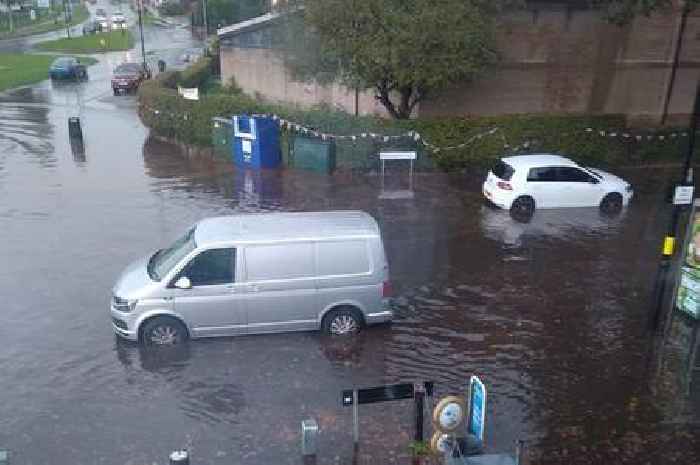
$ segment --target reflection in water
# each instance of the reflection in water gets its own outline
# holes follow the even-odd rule
[[[522,245],[522,241],[528,236],[534,239],[553,238],[564,240],[601,237],[618,233],[624,220],[626,209],[617,215],[607,215],[596,208],[543,209],[535,211],[529,221],[520,221],[512,216],[509,211],[493,208],[484,204],[480,209],[481,227],[485,236],[511,247],[518,247]]]

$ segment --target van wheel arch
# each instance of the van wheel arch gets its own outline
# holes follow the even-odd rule
[[[176,322],[184,328],[185,332],[186,340],[192,339],[191,338],[190,330],[183,320],[176,316],[169,314],[156,314],[148,317],[141,321],[138,327],[138,339],[137,339],[139,343],[144,343],[144,329],[149,325],[147,324],[157,319],[168,319],[172,320]]]

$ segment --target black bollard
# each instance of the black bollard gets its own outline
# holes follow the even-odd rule
[[[81,128],[80,117],[68,117],[68,123],[69,137],[72,139],[76,138],[81,139],[83,137]]]
[[[188,452],[185,448],[181,450],[177,450],[172,452],[169,457],[169,465],[190,465],[189,456]]]

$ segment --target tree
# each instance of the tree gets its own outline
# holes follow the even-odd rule
[[[349,87],[374,90],[377,98],[393,117],[399,119],[409,118],[418,103],[428,95],[454,84],[474,77],[497,59],[494,21],[495,5],[502,5],[502,1],[488,0],[305,0],[303,9],[287,16],[287,62],[297,77],[322,81],[338,80]]]
[[[608,19],[615,24],[622,25],[627,23],[636,16],[641,15],[648,15],[655,11],[672,8],[674,6],[683,6],[688,11],[700,6],[700,0],[590,0],[593,6],[600,8],[604,11]]]

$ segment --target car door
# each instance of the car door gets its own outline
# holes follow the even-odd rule
[[[527,176],[527,184],[526,193],[532,196],[535,200],[536,208],[548,208],[557,207],[561,186],[557,181],[557,168],[552,166],[546,166],[544,167],[534,167],[529,169]]]
[[[171,282],[170,287],[174,293],[174,310],[183,317],[196,337],[235,335],[245,332],[245,295],[241,291],[241,284],[236,282],[237,268],[237,248],[215,248],[202,251],[190,260]],[[191,289],[177,289],[174,284],[180,277],[187,277],[191,283]]]
[[[557,177],[561,185],[561,197],[566,207],[578,207],[597,206],[602,195],[602,191],[599,185],[599,181],[591,175],[578,167],[569,166],[567,167],[557,167]]]
[[[251,245],[245,247],[245,265],[246,273],[245,284],[247,288],[246,301],[248,328],[248,333],[265,333],[316,329],[318,311],[313,242],[286,243]]]

